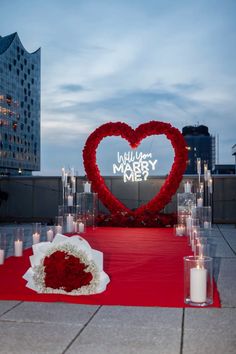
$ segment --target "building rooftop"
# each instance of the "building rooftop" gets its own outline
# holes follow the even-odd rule
[[[0,54],[4,53],[9,47],[17,34],[16,32],[9,35],[5,36],[4,37],[0,36]]]
[[[236,144],[234,144],[232,148],[232,155],[236,155]]]
[[[236,325],[236,229],[234,225],[216,225],[213,230],[210,240],[214,254],[214,273],[222,303],[222,308],[184,308],[138,307],[82,305],[63,303],[51,303],[8,301],[0,301],[1,353],[22,354],[40,353],[93,354],[116,353],[129,354],[133,353],[144,354],[158,353],[165,354],[192,354],[200,352],[210,354],[235,353]]]
[[[210,135],[208,129],[208,127],[203,125],[200,125],[196,126],[186,126],[182,128],[182,132],[183,136],[208,136]]]

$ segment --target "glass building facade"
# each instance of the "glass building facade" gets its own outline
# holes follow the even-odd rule
[[[215,137],[211,136],[208,131],[208,127],[201,125],[197,126],[189,126],[183,127],[182,132],[188,147],[188,163],[187,168],[185,174],[197,174],[197,158],[201,158],[201,163],[202,165],[201,168],[203,172],[203,166],[206,162],[209,170],[213,171],[215,167]]]
[[[40,170],[40,49],[32,53],[27,52],[23,46],[16,32],[12,34],[4,37],[0,37],[0,175],[31,175],[32,171],[36,171]]]

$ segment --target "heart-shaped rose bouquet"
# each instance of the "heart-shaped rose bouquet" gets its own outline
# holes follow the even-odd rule
[[[88,137],[83,152],[83,157],[84,165],[88,180],[92,182],[93,191],[98,193],[98,197],[112,214],[117,214],[124,213],[136,218],[141,215],[156,214],[162,210],[170,202],[172,197],[176,192],[182,179],[182,177],[186,169],[187,160],[188,156],[186,143],[180,131],[176,128],[171,126],[171,124],[157,121],[150,121],[150,122],[142,124],[135,129],[133,129],[125,123],[119,122],[109,122],[99,127]],[[156,196],[146,204],[141,206],[134,211],[128,208],[119,200],[115,197],[106,185],[104,180],[97,165],[96,156],[97,149],[101,141],[108,136],[119,136],[127,141],[132,149],[136,149],[140,144],[143,139],[153,135],[165,135],[166,137],[171,143],[174,150],[174,161],[170,172],[165,182]]]

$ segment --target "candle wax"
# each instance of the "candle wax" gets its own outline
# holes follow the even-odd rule
[[[53,229],[52,231],[51,229],[47,231],[47,241],[50,242],[53,240]]]
[[[23,252],[23,242],[20,240],[16,240],[14,243],[14,248],[15,256],[18,257],[22,256]]]
[[[35,232],[32,236],[33,242],[33,244],[36,244],[40,242],[40,234],[36,232],[36,234]]]
[[[207,285],[207,270],[203,268],[194,268],[190,269],[190,300],[193,302],[198,303],[202,303],[206,301]]]
[[[0,249],[0,265],[4,263],[4,249]]]
[[[84,225],[81,221],[79,224],[79,232],[83,233],[84,231]]]

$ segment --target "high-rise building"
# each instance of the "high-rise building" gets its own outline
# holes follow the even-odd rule
[[[0,174],[11,175],[21,174],[24,175],[31,175],[32,171],[36,171],[40,170],[40,49],[32,53],[25,50],[19,38],[17,32],[3,37],[0,36]]]
[[[188,163],[187,168],[185,174],[197,174],[197,158],[201,158],[202,168],[203,172],[203,164],[207,163],[209,170],[213,171],[215,166],[215,137],[210,135],[207,127],[203,125],[198,126],[189,126],[183,127],[182,132],[188,147]]]

